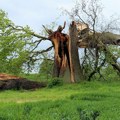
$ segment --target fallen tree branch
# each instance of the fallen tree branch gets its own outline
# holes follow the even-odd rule
[[[93,48],[100,47],[103,46],[99,43],[96,43],[92,41],[91,40],[88,44],[87,42],[83,40],[84,41],[78,41],[78,43],[77,43],[80,48]],[[118,40],[106,40],[103,42],[101,42],[105,45],[113,45],[120,46],[120,39],[116,39]]]

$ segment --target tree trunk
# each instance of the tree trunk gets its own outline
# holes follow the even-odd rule
[[[54,68],[53,73],[53,77],[63,77],[64,81],[68,82],[68,80],[72,82],[73,83],[78,82],[84,79],[83,73],[81,68],[80,63],[78,52],[78,48],[77,44],[78,38],[78,34],[75,22],[72,22],[71,26],[70,24],[69,32],[69,36],[65,34],[61,33],[59,33],[58,39],[56,36],[56,39],[53,39],[55,51]],[[60,39],[59,38],[58,40],[59,36],[61,36]],[[67,62],[66,60],[67,58]]]
[[[75,82],[78,82],[84,79],[83,72],[81,68],[80,63],[78,52],[78,48],[77,43],[78,39],[77,35],[78,36],[77,30],[75,22],[72,22],[72,23],[69,28],[70,42],[70,51],[69,51],[71,54],[70,58],[71,62],[72,70],[73,68],[73,73],[72,73],[74,77]]]

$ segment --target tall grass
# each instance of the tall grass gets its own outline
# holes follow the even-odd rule
[[[120,83],[119,81],[117,82],[109,82],[111,83],[105,82],[85,82],[80,84],[66,85],[61,86],[57,87],[40,89],[33,91],[22,91],[24,90],[18,91],[8,91],[0,92],[0,120],[119,120],[120,118]]]

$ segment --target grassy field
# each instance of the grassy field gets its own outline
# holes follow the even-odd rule
[[[26,91],[22,90],[18,91],[10,90],[12,91],[1,91],[0,94],[0,120],[120,120],[120,82],[86,82],[79,84],[65,85],[57,87],[40,89],[32,91]]]

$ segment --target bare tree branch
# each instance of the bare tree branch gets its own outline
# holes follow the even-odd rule
[[[19,31],[23,31],[27,33],[28,34],[35,36],[33,37],[41,38],[43,40],[50,40],[48,38],[35,33],[31,31],[29,31],[25,29],[23,28],[25,27],[19,26],[15,26],[15,27],[11,25],[9,26],[11,27],[15,30]]]
[[[34,57],[35,57],[46,52],[50,51],[53,47],[54,46],[50,46],[50,47],[44,50],[40,51],[31,51],[32,54],[33,55],[28,58],[32,59]]]
[[[35,43],[37,42],[36,46],[30,51],[32,52],[38,47],[42,40],[41,38],[39,41],[35,41],[34,43]]]
[[[54,32],[52,30],[47,28],[43,25],[43,27],[48,34],[50,35]]]
[[[88,77],[88,81],[90,81],[93,75],[97,73],[99,73],[101,77],[105,78],[101,75],[100,70],[104,65],[106,61],[106,57],[98,68],[97,66],[91,73]]]
[[[32,52],[34,55],[37,54],[42,54],[49,51],[54,47],[52,46],[50,46],[50,47],[44,50],[40,51],[36,51]]]

